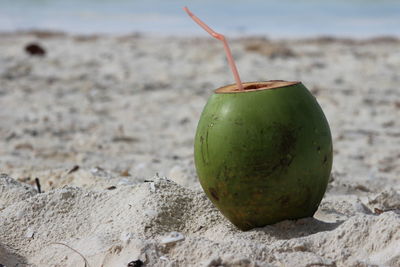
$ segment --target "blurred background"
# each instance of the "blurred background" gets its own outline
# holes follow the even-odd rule
[[[330,1],[308,0],[271,0],[267,1],[259,0],[226,0],[214,1],[210,0],[192,1],[169,0],[171,1],[153,0],[142,1],[134,0],[0,0],[0,31],[29,30],[33,29],[63,31],[84,34],[102,33],[115,34],[125,34],[133,32],[144,32],[153,34],[178,35],[191,35],[203,34],[202,30],[190,23],[180,7],[187,5],[197,14],[220,31],[232,35],[268,35],[272,37],[308,37],[318,35],[324,35],[361,38],[379,35],[400,35],[400,1],[394,0],[344,0]]]

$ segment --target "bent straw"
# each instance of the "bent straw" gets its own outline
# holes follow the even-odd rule
[[[224,51],[225,49],[227,59],[231,69],[238,88],[240,91],[244,91],[243,86],[241,82],[239,74],[228,44],[226,39],[224,35],[217,33],[196,16],[186,7],[183,7],[184,11],[201,27],[212,36],[217,39],[222,41],[224,46]]]

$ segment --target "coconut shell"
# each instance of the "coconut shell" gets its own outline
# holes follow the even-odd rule
[[[244,83],[245,91],[237,91],[234,84],[216,90],[209,99],[201,115],[195,138],[195,164],[200,183],[206,194],[215,206],[235,225],[242,230],[246,230],[271,224],[288,219],[295,219],[313,216],[319,205],[327,186],[332,164],[332,141],[329,125],[321,108],[314,97],[301,82],[268,81],[262,82]]]

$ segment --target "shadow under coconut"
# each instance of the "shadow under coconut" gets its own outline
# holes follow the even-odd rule
[[[303,237],[318,233],[320,232],[331,231],[335,229],[345,221],[333,222],[326,222],[313,218],[304,218],[297,220],[287,220],[271,225],[260,228],[253,229],[252,231],[261,232],[274,237],[281,240]]]
[[[15,253],[12,253],[7,247],[0,243],[0,266],[28,266],[27,261],[28,260],[24,257]]]

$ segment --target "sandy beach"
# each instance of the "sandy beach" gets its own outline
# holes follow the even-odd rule
[[[149,266],[400,266],[400,39],[385,37],[360,40],[329,38],[278,40],[255,37],[229,40],[243,81],[287,80],[303,82],[318,100],[330,124],[334,149],[334,162],[328,189],[314,218],[286,221],[244,232],[237,229],[215,209],[200,187],[193,162],[193,140],[200,113],[213,90],[233,82],[221,44],[207,36],[200,38],[153,37],[137,34],[121,36],[94,35],[90,36],[43,32],[0,33],[0,262],[0,266],[125,266],[142,263]],[[29,54],[25,47],[35,43],[44,51],[32,50]]]

